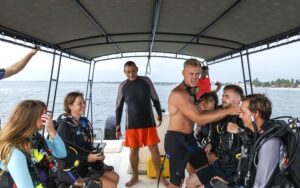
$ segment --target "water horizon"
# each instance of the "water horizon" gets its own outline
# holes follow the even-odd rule
[[[1,89],[0,94],[0,115],[1,123],[4,124],[9,114],[17,103],[22,100],[29,99],[41,100],[46,102],[49,86],[49,81],[1,81],[0,84]],[[93,85],[92,101],[93,109],[93,120],[94,126],[100,128],[104,127],[107,118],[115,115],[115,103],[119,82],[107,83],[109,82],[95,82]],[[289,116],[300,117],[300,100],[298,99],[300,95],[300,88],[258,88],[254,87],[254,93],[262,93],[267,95],[271,100],[273,104],[273,110],[272,117],[285,116]],[[86,86],[87,86],[86,82],[65,82],[63,81],[58,83],[58,89],[54,112],[54,120],[63,112],[63,101],[64,97],[68,92],[75,91],[82,91],[85,95]],[[162,108],[168,113],[167,103],[170,92],[178,83],[167,83],[153,82],[160,99]],[[221,99],[222,91],[221,89],[218,93],[219,100]],[[122,124],[124,124],[125,118],[124,116],[122,119]]]

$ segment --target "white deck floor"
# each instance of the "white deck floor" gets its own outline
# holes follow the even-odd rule
[[[114,166],[115,170],[120,176],[120,181],[118,185],[118,187],[122,188],[125,187],[125,183],[131,178],[131,174],[129,174],[129,149],[124,147],[123,147],[121,152],[119,153],[106,153],[105,156],[106,156],[105,163],[110,165]],[[156,179],[151,179],[145,175],[139,175],[139,182],[132,187],[135,188],[146,188],[150,187],[153,188],[157,187],[157,183]],[[160,187],[165,187],[161,185],[160,185]]]
[[[115,170],[120,176],[120,181],[118,185],[119,188],[126,188],[125,183],[131,178],[131,174],[129,174],[130,163],[129,160],[129,148],[123,146],[123,140],[102,140],[106,143],[105,150],[105,157],[106,155],[105,162],[106,164],[114,166]],[[136,188],[157,188],[157,179],[152,179],[145,175],[141,175],[139,175],[139,182],[131,187]],[[161,126],[157,128],[159,136],[161,141],[158,145],[161,154],[165,154],[163,140],[165,135],[168,123],[168,114],[164,113],[163,116],[164,121]],[[143,174],[145,174],[146,170],[146,160],[150,153],[147,148],[141,148],[139,154],[140,160],[139,167],[139,171],[142,171]],[[161,184],[160,183],[160,188],[166,187]],[[95,143],[100,142],[95,140]],[[185,185],[181,186],[185,188]],[[187,171],[186,176],[187,178]]]
[[[120,180],[118,186],[120,188],[126,188],[125,183],[131,178],[131,174],[129,174],[129,169],[130,165],[129,160],[129,148],[125,147],[122,146],[122,141],[120,140],[113,140],[115,141],[107,140],[103,140],[106,144],[105,151],[105,157],[106,155],[105,162],[106,164],[114,166],[115,170],[120,176]],[[156,188],[157,186],[157,179],[152,179],[145,175],[139,175],[139,182],[133,186],[131,187],[136,188]],[[161,188],[166,187],[161,184],[158,186]],[[141,169],[145,169],[145,167],[142,163]],[[120,150],[120,152],[116,152],[116,150]]]

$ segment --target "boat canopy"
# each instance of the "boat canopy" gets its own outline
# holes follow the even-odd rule
[[[0,38],[7,36],[31,43],[58,50],[81,59],[90,61],[105,56],[116,54],[122,57],[124,53],[139,52],[145,52],[149,58],[157,52],[198,57],[210,61],[217,60],[258,46],[267,45],[288,38],[299,35],[300,27],[300,0],[284,0],[204,0],[52,0],[44,1],[28,0],[24,1],[18,0],[2,0],[0,8]]]

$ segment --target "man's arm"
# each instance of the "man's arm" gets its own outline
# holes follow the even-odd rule
[[[36,53],[39,50],[37,49],[33,49],[21,59],[9,67],[5,68],[4,67],[5,72],[4,74],[4,78],[6,78],[15,74],[22,70],[27,64],[30,60]]]
[[[122,115],[124,102],[123,92],[124,82],[120,84],[118,89],[118,93],[116,101],[116,131],[115,129],[116,133],[116,138],[119,139],[121,135],[121,127],[120,127]]]
[[[118,92],[116,102],[116,125],[120,125],[122,116],[123,107],[124,103],[123,92],[124,82],[120,84],[118,88]]]
[[[163,120],[162,119],[162,113],[161,106],[158,95],[151,80],[147,77],[145,77],[146,82],[148,83],[151,91],[151,98],[153,102],[154,106],[159,117],[158,118],[159,121]]]
[[[215,84],[217,86],[215,90],[213,91],[217,93],[221,88],[222,87],[222,83],[217,81]]]
[[[176,92],[172,92],[172,93],[169,100],[182,114],[192,121],[198,124],[202,125],[219,120],[228,115],[237,115],[241,112],[240,111],[238,107],[232,107],[210,111],[205,111],[199,112],[199,111],[196,107],[192,101],[189,101],[189,96],[185,95],[182,91],[174,91]]]

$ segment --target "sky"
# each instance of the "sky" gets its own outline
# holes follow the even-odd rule
[[[300,79],[299,69],[300,61],[300,42],[296,42],[291,44],[256,53],[249,56],[251,65],[252,79],[259,78],[260,81],[268,81],[275,80],[279,78],[290,79]],[[125,79],[125,75],[123,73],[123,66],[126,61],[131,60],[135,62],[139,68],[139,75],[145,75],[147,60],[146,58],[123,58],[125,59],[120,59],[98,62],[96,65],[94,81],[98,82],[103,81],[121,81]],[[32,59],[25,68],[18,74],[7,79],[7,81],[48,81],[50,78],[50,74],[53,55],[39,51]],[[180,60],[164,58],[158,58],[152,57],[150,62],[151,70],[151,74],[147,75],[155,82],[178,82],[182,81],[182,75],[181,73],[184,60]],[[214,79],[224,83],[231,82],[235,83],[243,80],[241,68],[240,58],[230,60],[210,66],[210,76]],[[63,58],[61,68],[60,81],[81,81],[85,82],[87,78],[89,66],[87,64]],[[0,68],[6,67],[15,62],[31,50],[23,47],[1,41],[0,42],[0,49],[1,57]]]

